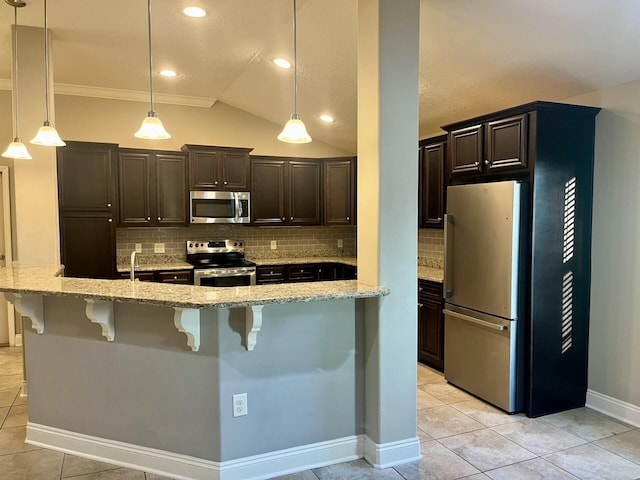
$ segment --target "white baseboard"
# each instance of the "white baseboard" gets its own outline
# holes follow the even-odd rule
[[[640,407],[591,390],[587,390],[586,401],[586,406],[592,409],[627,423],[636,427],[640,427]]]
[[[346,437],[339,439],[223,462],[217,462],[170,452],[82,434],[29,422],[27,426],[26,443],[56,450],[99,461],[179,479],[234,480],[259,480],[287,474],[318,467],[363,458],[364,435]]]
[[[419,436],[410,439],[382,444],[375,444],[369,437],[365,437],[364,454],[364,458],[372,465],[377,468],[386,468],[422,459],[421,458]]]
[[[23,334],[19,333],[18,333],[16,334],[15,335],[15,346],[22,346],[23,344],[23,339],[22,341]]]

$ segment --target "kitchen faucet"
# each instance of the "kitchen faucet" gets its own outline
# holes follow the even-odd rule
[[[131,281],[135,281],[135,267],[137,263],[136,255],[136,251],[135,250],[131,252],[130,267],[130,279]]]

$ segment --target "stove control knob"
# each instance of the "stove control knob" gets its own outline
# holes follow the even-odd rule
[[[195,246],[196,248],[199,247],[199,243],[196,243]]]
[[[233,245],[234,247],[238,246],[238,243],[236,242],[235,241]]]
[[[189,248],[192,248],[193,246],[193,245],[191,242],[189,245]]]

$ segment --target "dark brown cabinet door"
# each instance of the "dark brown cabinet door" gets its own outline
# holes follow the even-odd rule
[[[252,159],[251,164],[251,176],[252,180],[251,201],[251,205],[252,223],[257,225],[264,224],[283,224],[288,223],[287,212],[285,209],[285,199],[288,192],[286,189],[286,166],[287,162],[283,160],[267,159]]]
[[[112,144],[73,142],[68,142],[66,146],[56,149],[59,196],[59,209],[64,210],[74,210],[79,211],[94,210],[111,211],[115,203],[116,168],[115,170],[116,145]]]
[[[248,191],[250,187],[249,176],[250,178],[249,157],[248,153],[243,153],[223,152],[221,159],[221,167],[222,189],[229,191]]]
[[[432,227],[443,228],[444,206],[444,179],[445,151],[446,141],[441,141],[436,143],[423,146],[420,150],[419,181],[419,197],[420,201],[419,210],[419,226],[424,227]]]
[[[324,225],[354,225],[355,196],[354,173],[355,166],[353,160],[325,160],[324,165]]]
[[[116,263],[115,226],[112,215],[108,213],[65,212],[60,214],[61,254],[61,259],[65,267],[65,276],[70,277],[93,278],[109,279],[114,278]]]
[[[151,153],[133,152],[120,152],[118,163],[119,195],[118,216],[120,226],[144,226],[152,224],[151,186],[150,178],[152,174],[151,169],[152,157]]]
[[[525,114],[500,120],[486,123],[486,154],[485,165],[488,171],[492,171],[527,168],[527,115]]]
[[[250,191],[250,167],[249,152],[253,149],[247,148],[240,148],[194,145],[184,145],[181,150],[188,153],[189,171],[189,186],[191,190],[211,190]]]
[[[442,371],[444,366],[444,323],[442,301],[441,297],[442,289],[442,285],[434,282],[419,280],[418,287],[418,361],[438,370]]]
[[[321,166],[320,162],[307,162],[289,161],[289,221],[291,225],[319,225],[321,220],[321,196],[320,192],[321,180]]]
[[[449,133],[448,146],[450,153],[450,172],[452,176],[471,174],[476,174],[483,171],[483,125],[475,125],[473,126],[454,130]]]
[[[156,215],[157,225],[161,226],[174,225],[187,225],[186,168],[186,159],[184,155],[174,154],[155,154],[156,203]]]
[[[195,190],[202,189],[218,189],[220,173],[219,169],[220,157],[219,153],[215,151],[192,151],[189,153],[190,169],[190,188]]]
[[[267,265],[265,266],[258,266],[256,269],[256,282],[258,285],[265,284],[274,284],[283,283],[286,278],[286,267],[282,265]]]

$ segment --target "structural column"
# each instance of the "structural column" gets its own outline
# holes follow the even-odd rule
[[[43,265],[60,263],[56,159],[56,147],[45,147],[29,144],[46,117],[45,101],[44,32],[43,28],[20,26],[18,30],[19,108],[19,133],[33,158],[33,160],[14,160],[15,233],[17,260],[20,265]],[[53,62],[50,61],[50,121],[55,124],[55,114],[53,88]]]
[[[365,408],[367,444],[364,457],[375,466],[384,467],[420,458],[419,440],[416,435],[417,304],[418,111],[419,61],[419,0],[358,0],[358,270],[359,281],[389,287],[392,294],[381,299],[367,301],[365,324]]]

